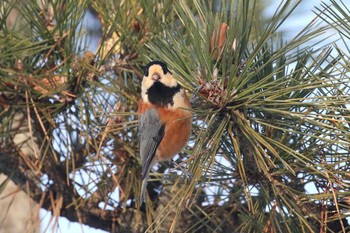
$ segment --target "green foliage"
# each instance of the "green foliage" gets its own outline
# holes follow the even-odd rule
[[[140,230],[184,232],[318,232],[334,231],[347,232],[347,224],[340,221],[348,215],[349,177],[349,58],[350,50],[346,47],[350,36],[349,11],[341,1],[333,1],[331,6],[324,4],[314,9],[317,17],[292,39],[286,41],[279,29],[298,6],[293,0],[283,1],[270,19],[261,18],[262,5],[257,1],[224,1],[216,4],[203,0],[153,1],[52,1],[45,3],[23,0],[24,4],[15,4],[11,1],[1,2],[0,35],[0,157],[18,160],[15,167],[0,166],[0,171],[10,175],[17,172],[23,174],[33,190],[32,197],[41,203],[43,207],[57,213],[57,205],[53,205],[52,198],[58,201],[61,197],[64,203],[60,214],[92,226],[112,231],[116,220],[122,228],[120,219],[132,210],[138,223],[127,221],[131,225],[141,225]],[[171,175],[165,164],[159,164],[157,172],[152,173],[145,213],[139,210],[140,172],[137,121],[137,101],[139,97],[143,66],[151,59],[164,60],[191,97],[194,115],[192,138],[177,161],[192,174],[191,179]],[[97,15],[101,21],[101,38],[97,51],[90,51],[87,43],[90,39],[81,23],[87,11]],[[332,28],[338,31],[346,49],[340,47],[338,41],[331,44],[320,44]],[[25,144],[16,144],[13,136],[29,132],[31,136]],[[24,114],[22,127],[14,127],[15,118],[19,112]],[[37,145],[28,154],[23,147],[32,142]],[[12,14],[18,14],[18,23],[14,25],[9,21]],[[336,231],[332,224],[340,226]]]
[[[280,26],[297,6],[290,1],[283,2],[272,18],[265,23],[254,16],[255,2],[232,3],[215,12],[203,2],[196,0],[194,6],[187,5],[187,1],[180,1],[175,7],[180,23],[170,26],[165,37],[159,36],[147,45],[155,55],[168,63],[177,72],[182,83],[196,96],[200,95],[203,103],[194,109],[198,117],[195,121],[198,125],[193,142],[192,156],[199,155],[188,165],[194,177],[190,187],[199,181],[199,187],[216,187],[219,191],[213,194],[213,199],[221,199],[219,208],[226,209],[237,198],[248,208],[241,213],[242,221],[238,229],[242,232],[263,232],[266,227],[280,227],[272,232],[288,232],[313,231],[317,229],[314,220],[321,222],[321,204],[328,195],[334,206],[343,197],[349,194],[349,190],[343,185],[345,181],[340,181],[345,175],[349,137],[346,103],[348,99],[346,84],[349,80],[345,73],[339,74],[339,57],[332,57],[332,49],[327,45],[319,45],[303,46],[316,37],[322,37],[329,27],[318,27],[318,21],[311,23],[292,40],[285,42],[277,31]],[[216,59],[215,53],[210,53],[211,34],[224,22],[228,23],[229,27],[224,45],[221,51],[221,59]],[[195,196],[201,195],[202,189],[183,188],[183,200],[195,200]],[[318,196],[306,194],[305,185],[311,183],[328,194]],[[220,100],[209,98],[219,90]],[[313,211],[304,209],[305,205],[314,205]],[[342,183],[342,193],[338,194],[339,181]],[[214,111],[203,111],[203,106],[208,107]],[[205,87],[207,92],[214,92],[202,94]],[[242,185],[237,188],[237,183]]]

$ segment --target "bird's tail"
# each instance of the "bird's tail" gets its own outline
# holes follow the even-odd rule
[[[144,201],[145,203],[145,196],[147,188],[148,178],[144,178],[142,181],[141,191],[140,200],[141,205]]]
[[[145,199],[146,197],[147,185],[149,177],[149,174],[152,167],[156,162],[156,160],[154,159],[152,159],[150,164],[148,166],[143,164],[142,169],[142,183],[141,187],[140,202],[141,204],[146,201]]]

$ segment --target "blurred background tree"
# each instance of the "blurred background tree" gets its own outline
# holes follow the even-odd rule
[[[28,212],[36,212],[40,207],[52,212],[54,224],[59,216],[110,232],[349,232],[347,218],[349,211],[350,197],[349,148],[349,67],[350,11],[341,0],[315,6],[315,19],[293,38],[286,40],[278,31],[301,1],[283,1],[270,19],[264,19],[261,13],[264,5],[259,1],[191,1],[129,0],[121,1],[9,0],[0,2],[0,172],[4,174],[0,187],[3,202],[11,195],[4,192],[12,181],[36,203]],[[139,203],[140,179],[140,162],[138,148],[137,109],[143,66],[152,58],[165,61],[191,97],[194,115],[192,137],[187,147],[175,160],[193,175],[190,180],[178,169],[168,169],[168,163],[160,164],[152,171],[146,206]],[[97,48],[93,49],[91,35],[87,33],[84,21],[87,13],[98,18],[100,23],[93,36],[100,38]],[[339,33],[341,40],[328,44],[321,44],[328,36],[330,29]],[[26,228],[27,232],[39,232],[36,221]],[[0,231],[5,229],[6,213],[0,220]],[[12,200],[6,209],[11,209]]]

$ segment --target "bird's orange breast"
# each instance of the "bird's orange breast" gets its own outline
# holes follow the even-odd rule
[[[164,136],[156,151],[156,158],[159,161],[172,159],[171,158],[175,155],[180,152],[182,148],[186,145],[189,139],[191,133],[192,123],[192,115],[190,111],[182,109],[170,109],[159,106],[156,106],[148,103],[144,103],[141,99],[139,102],[139,114],[144,113],[147,109],[151,108],[155,108],[158,112],[160,117],[160,121],[165,124],[165,129]],[[187,98],[186,103],[190,109],[190,104]]]

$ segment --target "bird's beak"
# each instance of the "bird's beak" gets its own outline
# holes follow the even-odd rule
[[[161,77],[160,76],[158,73],[154,73],[151,78],[152,78],[153,81],[159,81]]]

